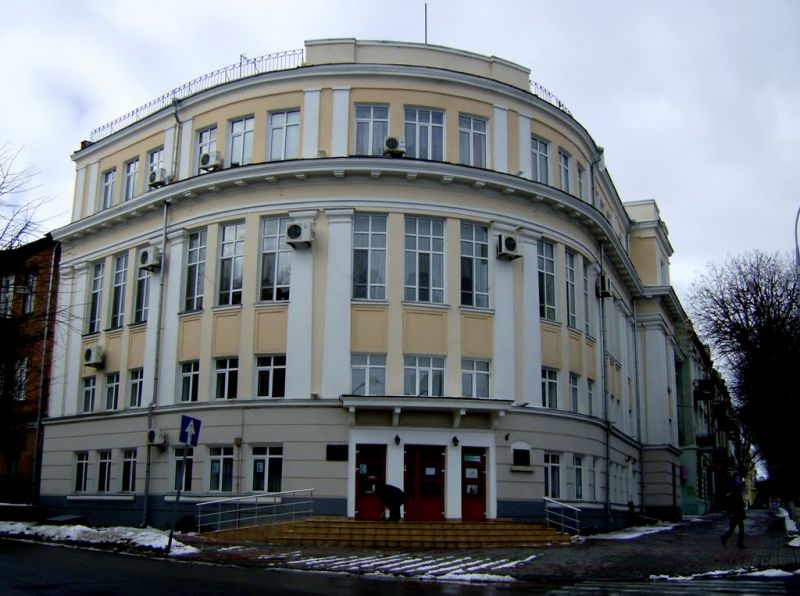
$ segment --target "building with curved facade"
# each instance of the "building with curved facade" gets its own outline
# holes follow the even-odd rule
[[[654,201],[623,204],[603,163],[603,150],[559,102],[530,81],[530,70],[498,58],[424,44],[336,39],[306,42],[305,52],[271,56],[212,73],[105,127],[75,153],[76,180],[72,222],[53,233],[62,244],[60,307],[71,315],[58,326],[43,458],[42,500],[52,511],[81,512],[94,522],[165,524],[180,483],[183,512],[192,514],[195,501],[313,487],[316,512],[370,519],[383,513],[376,488],[386,482],[406,491],[405,519],[541,518],[546,497],[580,507],[584,523],[603,524],[624,514],[629,504],[661,516],[680,515],[677,364],[683,358],[672,329],[687,318],[668,282],[671,245]],[[198,447],[186,448],[177,438],[182,414],[202,420]],[[188,465],[180,478],[179,461],[185,453]]]

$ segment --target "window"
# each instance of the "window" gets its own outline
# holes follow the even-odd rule
[[[149,176],[152,172],[156,172],[164,167],[164,150],[163,146],[153,150],[148,153],[148,182],[149,180]]]
[[[569,378],[570,404],[572,412],[578,413],[579,409],[579,392],[578,387],[579,379],[578,375],[570,373]]]
[[[242,294],[244,250],[244,240],[245,228],[244,223],[226,224],[221,227],[220,250],[219,297],[218,302],[220,306],[241,304]]]
[[[405,219],[405,287],[404,300],[414,302],[427,302],[440,304],[444,302],[444,220],[421,217],[406,217]]]
[[[555,290],[555,272],[554,245],[548,241],[538,240],[538,265],[539,287],[539,303],[540,317],[545,320],[556,321]]]
[[[280,492],[281,490],[283,446],[260,446],[252,448],[253,460],[252,490],[259,492]]]
[[[561,188],[564,192],[570,192],[569,165],[570,167],[570,156],[563,150],[559,148],[559,165]]]
[[[91,413],[94,409],[96,389],[96,379],[93,375],[92,377],[87,377],[83,379],[83,413]]]
[[[113,197],[115,177],[115,170],[113,169],[103,173],[102,178],[102,209],[107,209],[111,207],[113,203]]]
[[[25,290],[22,301],[22,310],[23,314],[29,314],[33,312],[34,308],[34,300],[36,288],[36,273],[30,272],[26,274]]]
[[[280,160],[295,159],[299,157],[299,146],[300,110],[286,111],[274,112],[269,114],[269,135],[270,141],[269,160]]]
[[[566,276],[566,292],[567,320],[569,328],[577,329],[576,285],[575,274],[575,264],[576,260],[575,253],[567,250],[565,254]]]
[[[78,452],[75,454],[76,460],[75,479],[74,492],[86,492],[87,488],[88,470],[89,456],[88,452]]]
[[[186,283],[185,311],[193,311],[203,309],[203,286],[205,274],[206,248],[206,239],[207,233],[205,229],[190,234],[188,240]]]
[[[578,197],[582,200],[586,201],[585,192],[585,171],[583,167],[579,164],[577,167],[577,175]]]
[[[488,228],[484,226],[462,222],[461,227],[461,304],[465,306],[472,306],[482,308],[488,308],[489,304],[488,270]]]
[[[250,164],[252,161],[252,157],[254,126],[254,116],[243,117],[230,122],[230,137],[229,141],[230,151],[230,166],[236,166]]]
[[[477,167],[486,167],[486,162],[487,122],[485,119],[466,115],[459,115],[459,163]]]
[[[560,498],[560,459],[559,455],[551,453],[544,453],[545,480],[545,497],[556,499]]]
[[[443,161],[443,143],[444,111],[414,108],[404,108],[406,156],[421,159]]]
[[[356,133],[355,138],[355,155],[374,155],[379,156],[383,154],[384,144],[385,139],[388,135],[388,118],[389,110],[388,106],[364,105],[356,105],[355,110]]]
[[[234,459],[232,446],[226,447],[211,447],[209,450],[209,462],[210,466],[209,483],[209,490],[213,492],[232,492],[233,488],[233,465]]]
[[[119,403],[119,371],[106,375],[106,396],[105,409],[110,411],[118,409]]]
[[[0,316],[5,317],[11,316],[15,278],[14,274],[3,276],[0,280],[2,287],[0,287]]]
[[[529,448],[514,447],[512,450],[512,465],[526,467],[531,465],[531,453]]]
[[[354,216],[353,247],[353,299],[386,300],[386,215],[369,215],[359,214]]]
[[[121,488],[122,492],[135,492],[136,488],[136,476],[137,454],[137,449],[127,449],[123,450],[122,469],[122,479]]]
[[[590,289],[589,263],[584,261],[583,268],[583,287],[584,309],[585,331],[588,336],[593,334],[591,314]]]
[[[143,380],[143,369],[130,370],[129,395],[129,403],[131,407],[140,407],[142,404]]]
[[[139,170],[139,159],[135,158],[125,164],[125,184],[124,199],[128,200],[132,198],[136,195],[136,188]]]
[[[258,356],[256,362],[257,384],[257,397],[262,397],[266,398],[275,397],[285,397],[286,363],[286,355],[275,355],[273,356]]]
[[[98,452],[98,478],[97,491],[100,493],[110,491],[111,469],[111,464],[112,454],[110,450],[107,450]]]
[[[484,360],[462,359],[462,396],[467,397],[489,398],[489,362]]]
[[[591,379],[587,379],[587,405],[588,407],[587,411],[588,415],[593,416],[594,392],[594,381]]]
[[[100,331],[102,298],[104,267],[104,263],[98,263],[93,266],[92,283],[90,297],[90,306],[88,316],[88,333],[96,333]]]
[[[193,361],[182,363],[181,368],[181,402],[196,402],[198,398],[199,372],[199,361]]]
[[[216,384],[215,397],[218,399],[236,399],[238,386],[238,358],[229,358],[225,359],[216,359]]]
[[[290,293],[291,259],[292,249],[285,241],[285,233],[290,220],[286,218],[267,218],[262,220],[261,243],[261,272],[260,301],[284,301],[289,299]]]
[[[24,401],[27,396],[27,389],[26,385],[27,375],[27,358],[23,357],[15,362],[14,369],[14,382],[13,393],[15,401]]]
[[[541,373],[542,399],[542,407],[554,409],[558,409],[558,396],[557,371],[552,369],[542,368]]]
[[[151,272],[139,266],[137,270],[136,293],[135,297],[134,318],[134,323],[142,323],[147,321],[148,317],[149,291],[150,286]]]
[[[549,144],[542,140],[532,136],[531,143],[532,165],[532,179],[543,184],[549,184]]]
[[[574,482],[575,500],[583,500],[583,459],[581,456],[573,455],[574,471]]]
[[[216,150],[216,135],[217,129],[214,127],[199,132],[197,139],[197,147],[198,173],[204,173],[200,168],[200,161],[203,154],[209,154],[213,157]]]
[[[110,328],[118,328],[122,326],[124,322],[124,306],[128,267],[128,254],[123,254],[114,258],[111,315]]]
[[[411,396],[443,396],[444,371],[444,357],[418,356],[404,356],[404,394]]]
[[[375,354],[351,354],[351,363],[352,394],[357,395],[385,395],[386,356]]]
[[[192,490],[193,448],[187,447],[185,448],[176,448],[174,452],[175,454],[175,476],[174,489],[188,492]]]

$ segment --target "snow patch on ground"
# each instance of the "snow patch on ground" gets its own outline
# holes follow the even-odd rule
[[[168,533],[152,528],[141,529],[125,527],[91,528],[83,525],[66,526],[42,525],[20,522],[0,522],[0,535],[36,539],[64,543],[82,543],[127,546],[163,551],[166,547],[168,542]],[[198,549],[173,540],[170,555],[178,556],[196,553]]]
[[[631,540],[642,536],[671,530],[679,524],[669,524],[662,523],[651,526],[632,527],[621,530],[603,534],[592,535],[585,538],[587,540]]]
[[[515,582],[514,577],[490,574],[470,573],[462,573],[454,572],[443,575],[433,576],[425,575],[420,578],[423,579],[432,579],[441,581],[474,582],[481,582],[485,583],[490,582]]]
[[[684,582],[700,579],[717,578],[744,574],[750,571],[749,569],[740,568],[738,569],[713,571],[687,576],[652,575],[648,578],[652,581],[661,581]]]
[[[793,539],[788,543],[788,546],[793,547],[800,548],[800,537],[797,537]]]
[[[792,573],[778,569],[767,569],[744,574],[749,577],[768,577],[772,578],[779,577],[789,577],[793,575]]]

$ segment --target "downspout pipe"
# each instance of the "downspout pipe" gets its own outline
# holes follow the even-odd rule
[[[634,353],[634,385],[637,416],[637,437],[639,445],[640,485],[640,509],[643,513],[646,509],[645,498],[645,481],[643,456],[644,452],[642,432],[642,417],[640,389],[639,355],[638,338],[639,331],[638,324],[638,317],[635,299],[633,302],[633,321],[634,329],[633,333]]]
[[[606,520],[609,521],[611,513],[610,510],[611,503],[610,494],[611,487],[610,464],[610,443],[611,425],[609,417],[609,413],[607,371],[607,347],[606,330],[605,307],[605,299],[601,294],[600,299],[600,331],[602,363],[601,372],[601,378],[603,398],[603,414],[605,438],[606,482],[605,500],[604,507]],[[600,271],[601,279],[605,275],[604,262],[604,243],[600,242]]]

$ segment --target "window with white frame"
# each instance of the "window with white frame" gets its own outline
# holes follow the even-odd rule
[[[33,312],[34,308],[34,302],[36,287],[36,272],[30,272],[26,274],[25,285],[25,291],[22,298],[22,314],[29,314]]]
[[[190,492],[192,489],[192,483],[193,461],[194,449],[191,447],[185,447],[183,448],[175,448],[174,453],[174,461],[175,465],[174,470],[174,490],[180,490],[184,492]]]
[[[559,159],[559,165],[561,189],[565,192],[570,192],[570,180],[569,176],[570,162],[570,155],[560,148],[558,153]]]
[[[238,358],[221,358],[215,360],[215,375],[216,379],[215,386],[215,397],[218,399],[236,399],[238,388]]]
[[[549,143],[536,137],[531,137],[532,180],[545,184],[549,184]]]
[[[137,454],[137,449],[135,448],[122,450],[122,469],[121,492],[135,492],[136,488],[136,476]]]
[[[115,178],[115,169],[111,169],[103,173],[102,177],[101,200],[102,209],[109,209],[113,204],[113,198]]]
[[[365,300],[386,300],[386,260],[387,224],[386,215],[357,214],[354,218],[353,235],[353,298]]]
[[[287,218],[274,218],[262,218],[261,229],[261,266],[260,301],[284,301],[290,298],[290,284],[292,249],[285,241],[286,229],[291,220]]]
[[[554,409],[558,409],[558,374],[556,370],[547,368],[541,368],[541,375],[542,407]]]
[[[98,474],[97,493],[110,492],[111,481],[112,452],[109,450],[98,451]]]
[[[597,457],[589,457],[588,460],[589,465],[588,476],[588,496],[590,500],[597,501],[599,493],[597,483]]]
[[[125,180],[124,199],[127,201],[137,195],[137,186],[139,170],[139,157],[129,161],[125,165]]]
[[[568,250],[565,253],[565,280],[566,292],[567,322],[569,327],[573,329],[577,329],[576,278],[576,254]]]
[[[82,411],[85,413],[91,413],[94,409],[96,390],[96,377],[92,376],[83,378],[83,390]]]
[[[88,470],[89,460],[89,453],[84,451],[75,453],[75,477],[74,492],[80,493],[87,491]]]
[[[587,335],[592,336],[593,335],[592,314],[592,307],[590,287],[590,264],[584,260],[583,269],[583,287],[584,309],[584,313],[585,331]]]
[[[197,141],[197,173],[204,173],[200,168],[200,163],[203,155],[207,154],[213,157],[216,151],[216,137],[217,129],[216,126],[198,132]]]
[[[199,373],[199,361],[196,360],[192,361],[181,363],[181,402],[194,402],[198,401]]]
[[[590,379],[587,379],[587,411],[588,415],[593,416],[594,400],[594,380]]]
[[[149,292],[150,286],[151,272],[140,265],[137,268],[137,274],[134,313],[134,323],[142,323],[147,321],[148,317]]]
[[[425,302],[441,304],[444,302],[444,221],[439,219],[405,216],[405,275],[404,300],[412,302]]]
[[[162,146],[150,151],[148,154],[148,176],[147,180],[149,181],[150,173],[157,172],[164,167],[164,147]]]
[[[404,121],[406,156],[421,159],[443,161],[443,146],[444,112],[439,110],[406,107],[404,111]]]
[[[578,163],[577,170],[577,177],[578,197],[582,200],[586,201],[585,190],[585,169]]]
[[[104,263],[96,263],[92,270],[92,282],[90,295],[87,333],[96,333],[100,331],[101,321],[102,296],[104,272]]]
[[[254,124],[254,116],[248,116],[230,121],[229,143],[230,159],[230,164],[232,167],[246,165],[252,163]]]
[[[106,392],[105,409],[109,411],[117,410],[119,406],[119,385],[120,377],[119,372],[115,372],[106,375]]]
[[[130,407],[141,407],[142,403],[143,385],[144,376],[143,375],[143,369],[139,368],[130,371],[129,386],[129,401]]]
[[[560,483],[561,479],[560,470],[560,455],[552,453],[544,453],[545,483],[545,497],[556,499],[560,498]]]
[[[207,231],[204,229],[189,234],[188,240],[185,299],[185,311],[192,311],[203,309],[203,288],[205,273]]]
[[[383,154],[385,139],[388,135],[388,122],[389,110],[388,106],[372,105],[356,105],[355,110],[355,155],[372,155],[379,156]]]
[[[385,383],[386,371],[386,356],[383,354],[351,354],[351,391],[353,395],[386,395]]]
[[[295,159],[299,157],[300,110],[287,110],[285,111],[271,112],[269,115],[269,160],[282,160]]]
[[[222,447],[209,447],[209,491],[214,492],[232,492],[233,488],[233,478],[234,448],[231,445]]]
[[[15,401],[24,401],[27,396],[27,358],[23,357],[16,361],[14,367],[14,382],[13,393]]]
[[[256,357],[257,398],[272,398],[285,397],[286,367],[286,357],[284,353],[280,355],[260,356]]]
[[[570,402],[571,411],[576,413],[579,412],[579,376],[570,372],[569,378],[569,382]]]
[[[458,119],[459,127],[459,163],[466,165],[483,168],[487,167],[486,151],[487,143],[487,120],[483,118],[461,114]]]
[[[427,356],[404,356],[404,394],[410,396],[442,396],[444,381],[444,358]]]
[[[461,239],[460,243],[461,253],[461,305],[482,308],[489,308],[489,297],[488,270],[489,266],[488,253],[488,227],[461,221]]]
[[[218,302],[220,306],[241,304],[242,297],[245,232],[245,226],[243,222],[221,225],[220,230],[220,237],[219,286]]]
[[[573,455],[574,486],[574,496],[576,500],[583,500],[584,497],[583,492],[584,475],[583,470],[583,456]]]
[[[556,321],[556,316],[555,267],[554,250],[554,244],[543,240],[538,240],[538,270],[539,292],[539,303],[540,317],[545,320]]]
[[[281,492],[282,482],[282,470],[283,450],[283,446],[252,446],[252,460],[253,464],[252,473],[252,491],[257,492]]]
[[[489,361],[485,360],[467,359],[462,359],[462,394],[464,397],[489,398],[490,365]]]
[[[110,328],[120,328],[124,323],[124,307],[128,268],[128,253],[114,257],[113,264],[112,299],[111,307]]]
[[[5,317],[11,316],[12,312],[13,297],[15,280],[14,274],[2,276],[0,280],[2,287],[0,287],[0,316]]]

